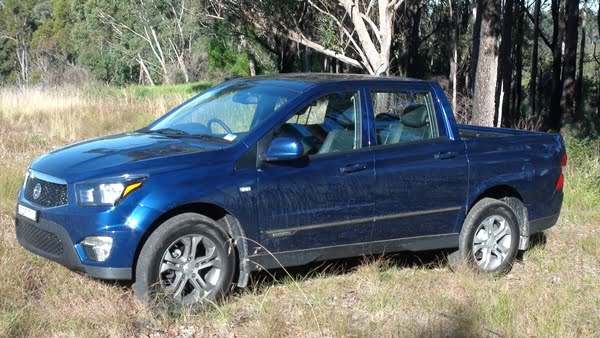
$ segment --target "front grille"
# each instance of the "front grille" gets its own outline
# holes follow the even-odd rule
[[[22,241],[35,248],[55,256],[61,256],[64,251],[63,245],[59,238],[54,234],[39,228],[34,225],[24,222],[19,222],[18,220],[16,227],[16,233],[18,238]]]
[[[27,180],[25,187],[25,198],[29,201],[37,205],[44,207],[54,207],[68,204],[67,191],[67,184],[59,184],[42,180],[36,177],[30,176]],[[39,195],[36,194],[36,187],[39,183]]]

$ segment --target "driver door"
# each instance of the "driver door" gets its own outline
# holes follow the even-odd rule
[[[374,162],[370,149],[366,147],[367,133],[363,92],[357,89],[324,95],[309,104],[276,129],[262,141],[267,146],[274,137],[291,137],[302,143],[306,156],[299,160],[275,162],[261,161],[258,171],[258,211],[261,243],[270,251],[277,252],[345,245],[372,241],[373,213],[372,189],[375,183]]]

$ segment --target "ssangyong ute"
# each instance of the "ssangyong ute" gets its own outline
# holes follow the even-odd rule
[[[253,270],[306,264],[314,261],[387,252],[457,248],[457,255],[476,269],[492,273],[505,273],[510,269],[518,250],[527,249],[530,236],[554,225],[559,217],[563,196],[565,149],[561,135],[460,125],[456,121],[441,87],[435,82],[355,75],[300,74],[236,79],[222,83],[189,100],[141,130],[76,143],[40,156],[29,167],[17,201],[16,232],[19,243],[30,251],[96,278],[132,280],[135,294],[151,300],[159,295],[186,305],[221,298],[235,285],[245,287]]]

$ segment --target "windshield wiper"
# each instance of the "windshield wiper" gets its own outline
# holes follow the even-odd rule
[[[220,142],[228,144],[231,144],[232,142],[233,141],[229,140],[216,136],[207,134],[196,134],[194,135],[190,135],[190,136],[195,138],[208,140]]]
[[[153,133],[158,133],[166,136],[175,137],[183,137],[203,139],[207,140],[220,142],[222,143],[231,144],[232,141],[216,136],[207,134],[191,134],[185,131],[173,128],[162,128],[155,130],[149,130],[146,132]]]
[[[148,132],[153,133],[157,133],[168,136],[187,136],[191,135],[189,133],[182,130],[177,129],[173,128],[160,128],[162,129],[152,130],[148,130]]]

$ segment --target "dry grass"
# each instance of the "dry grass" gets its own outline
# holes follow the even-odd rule
[[[349,260],[294,270],[273,278],[267,273],[254,274],[250,288],[241,291],[224,303],[201,312],[186,311],[176,316],[152,312],[136,300],[128,286],[101,282],[78,275],[22,249],[16,242],[13,223],[15,196],[27,165],[36,156],[65,143],[98,135],[139,128],[182,99],[183,94],[171,93],[163,95],[138,97],[127,90],[100,89],[96,95],[89,89],[77,91],[62,89],[48,95],[42,91],[31,93],[0,92],[0,260],[0,336],[191,336],[384,336],[454,337],[463,336],[600,336],[600,237],[597,182],[598,174],[598,142],[587,141],[571,158],[567,180],[565,209],[557,226],[538,239],[534,246],[526,252],[508,276],[498,279],[472,273],[467,270],[452,273],[432,254],[403,254],[383,259]]]

